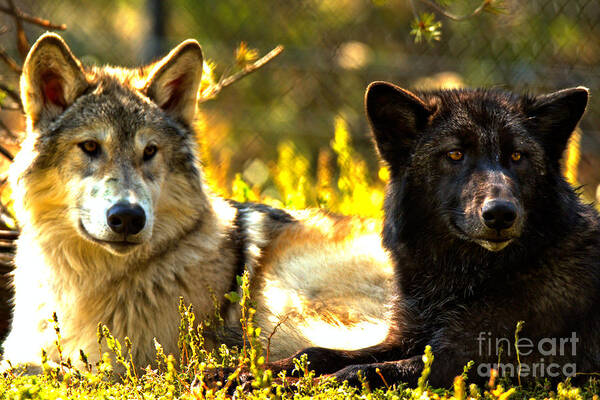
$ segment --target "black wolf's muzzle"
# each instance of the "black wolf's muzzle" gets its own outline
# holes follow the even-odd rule
[[[484,202],[481,211],[481,216],[485,225],[490,228],[498,231],[510,228],[514,225],[518,215],[518,210],[516,205],[512,201],[501,199],[489,199]]]

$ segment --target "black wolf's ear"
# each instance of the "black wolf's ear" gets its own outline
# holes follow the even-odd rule
[[[194,118],[197,103],[198,91],[200,86],[203,67],[203,56],[201,48],[197,41],[190,39],[183,42],[176,47],[166,56],[155,65],[145,86],[145,92],[149,98],[175,118],[191,124]]]
[[[419,131],[423,128],[432,112],[422,99],[410,92],[390,83],[384,82],[373,82],[368,86],[365,96],[365,102],[366,112],[373,131],[378,151],[384,160],[392,167],[403,168],[406,164]]]
[[[24,63],[20,84],[21,98],[29,124],[33,127],[41,120],[49,121],[59,115],[81,95],[88,85],[81,63],[75,58],[66,44],[61,37],[53,33],[46,33],[40,37],[32,47]]]
[[[528,118],[528,124],[532,129],[532,133],[537,134],[543,142],[550,159],[559,161],[567,145],[568,140],[585,111],[588,100],[589,92],[584,86],[562,90],[549,94],[536,97],[533,102],[526,111]]]

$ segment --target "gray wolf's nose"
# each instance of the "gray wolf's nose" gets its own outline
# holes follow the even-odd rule
[[[517,217],[517,208],[513,202],[505,200],[495,200],[485,201],[483,206],[481,212],[485,225],[493,229],[498,230],[510,228],[514,223]]]
[[[134,235],[140,232],[144,228],[146,220],[145,212],[140,205],[124,202],[119,202],[110,208],[107,212],[107,221],[109,226],[114,232],[127,235],[129,234]]]

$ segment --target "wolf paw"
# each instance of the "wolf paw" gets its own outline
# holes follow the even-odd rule
[[[372,384],[375,383],[378,387],[377,383],[381,382],[381,386],[385,382],[382,382],[380,377],[377,373],[375,368],[367,363],[362,365],[352,365],[344,368],[328,376],[333,376],[340,383],[347,381],[350,386],[357,387],[361,387],[362,383],[359,377],[359,370],[363,380]]]

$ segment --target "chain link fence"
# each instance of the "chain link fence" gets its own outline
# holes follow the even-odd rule
[[[432,44],[416,44],[410,34],[410,24],[415,12],[434,11],[419,1],[399,0],[275,0],[163,1],[161,12],[154,12],[157,0],[116,1],[22,0],[16,2],[23,11],[69,26],[63,35],[75,53],[87,62],[135,66],[148,60],[183,39],[193,37],[200,41],[208,58],[217,62],[217,72],[223,72],[232,60],[233,51],[242,40],[264,53],[281,42],[287,48],[283,54],[260,71],[222,92],[216,100],[203,104],[207,130],[220,128],[211,144],[213,152],[229,151],[232,155],[231,170],[241,171],[257,158],[267,162],[276,158],[276,143],[290,139],[315,164],[319,149],[328,146],[332,136],[334,116],[341,116],[347,121],[357,148],[373,166],[377,164],[362,107],[364,88],[372,80],[389,80],[406,87],[451,81],[462,82],[467,86],[497,86],[535,94],[583,84],[592,90],[591,103],[582,123],[583,137],[579,178],[588,197],[593,197],[600,178],[600,102],[597,94],[600,84],[600,3],[596,0],[506,0],[505,13],[500,15],[481,14],[461,22],[451,21],[438,14],[437,18],[443,22],[441,40]],[[480,0],[447,2],[453,13],[465,14],[478,7]],[[44,30],[28,26],[29,40],[35,39]],[[12,20],[5,15],[0,23],[12,28]],[[164,37],[156,38],[155,26],[162,26]],[[17,54],[7,39],[4,44],[10,54]]]

